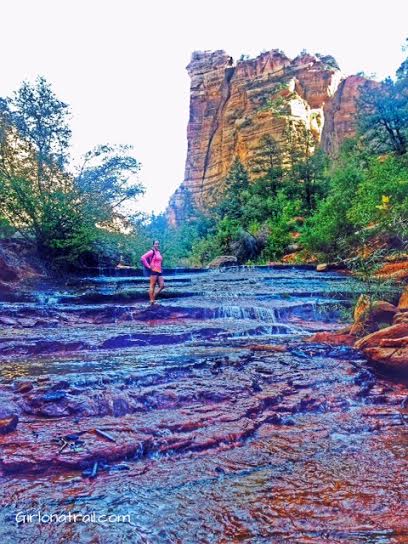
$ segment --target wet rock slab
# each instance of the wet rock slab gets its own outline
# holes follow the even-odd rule
[[[253,270],[227,270],[189,276],[188,289],[194,296],[169,298],[152,310],[135,300],[117,305],[121,288],[130,289],[127,277],[86,279],[86,297],[81,284],[66,288],[63,297],[44,295],[41,303],[8,301],[1,308],[2,316],[10,319],[0,334],[0,417],[18,417],[17,426],[0,435],[1,509],[0,537],[6,542],[24,538],[32,542],[224,542],[310,542],[314,544],[355,544],[403,542],[408,531],[406,497],[408,467],[407,446],[408,391],[406,385],[377,375],[357,351],[344,345],[324,344],[322,335],[313,343],[304,342],[310,331],[323,332],[327,327],[342,328],[332,301],[343,300],[348,291],[342,277],[331,273],[321,275],[308,269]],[[86,527],[82,524],[33,525],[15,526],[15,511],[33,511],[40,506],[55,511],[95,510],[131,514],[131,523]]]

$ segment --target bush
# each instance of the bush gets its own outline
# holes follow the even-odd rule
[[[406,159],[393,156],[372,158],[357,191],[347,215],[349,220],[357,227],[364,228],[373,227],[373,235],[384,235],[395,241],[399,240],[401,245],[408,243],[408,163]]]
[[[11,236],[15,233],[15,230],[6,218],[0,216],[0,238],[7,238]]]
[[[347,255],[356,242],[355,227],[349,216],[349,212],[355,197],[356,192],[363,177],[362,157],[360,151],[354,148],[354,142],[350,141],[345,144],[338,160],[334,162],[329,173],[329,183],[328,196],[319,202],[315,213],[305,223],[300,241],[303,246],[311,252],[325,258],[334,259]]]
[[[301,204],[300,200],[296,200],[292,201],[287,198],[283,191],[280,191],[274,201],[274,212],[273,216],[267,223],[269,233],[266,240],[265,248],[262,253],[262,257],[267,260],[275,260],[279,259],[286,253],[288,245],[290,245],[291,241],[290,233],[293,228],[293,218],[299,214],[301,210]]]

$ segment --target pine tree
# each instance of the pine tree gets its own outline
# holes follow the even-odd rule
[[[279,145],[273,137],[269,135],[266,135],[261,138],[259,147],[250,163],[251,173],[262,181],[265,188],[271,196],[275,196],[281,184],[283,172],[282,167],[282,153]]]

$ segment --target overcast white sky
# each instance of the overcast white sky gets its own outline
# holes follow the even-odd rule
[[[324,0],[244,0],[25,0],[2,0],[1,7],[2,26],[0,36],[1,65],[0,76],[0,96],[8,96],[25,79],[31,80],[42,74],[52,85],[57,95],[72,106],[73,152],[76,157],[100,143],[133,144],[135,155],[143,164],[141,177],[147,191],[139,206],[140,210],[160,212],[164,209],[170,196],[183,179],[186,150],[186,131],[189,101],[189,79],[185,70],[193,50],[224,49],[236,59],[243,53],[255,56],[263,50],[279,48],[292,58],[303,49],[333,55],[346,75],[362,71],[383,77],[394,73],[404,56],[400,49],[408,34],[408,2],[404,0],[346,0],[331,2]]]

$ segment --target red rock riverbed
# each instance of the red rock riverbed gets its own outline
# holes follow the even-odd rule
[[[1,507],[0,534],[3,542],[215,543],[238,542],[378,544],[408,543],[408,388],[402,379],[378,373],[353,348],[306,343],[305,338],[312,332],[340,327],[339,307],[348,305],[356,282],[335,274],[319,275],[305,268],[243,269],[169,276],[168,293],[154,309],[146,308],[145,285],[138,276],[83,278],[60,290],[21,294],[0,304],[0,417],[18,416],[16,430],[0,435]],[[46,515],[70,515],[125,515],[123,522],[47,522]],[[17,524],[15,520],[31,514],[34,520]],[[38,514],[45,516],[40,524]]]

